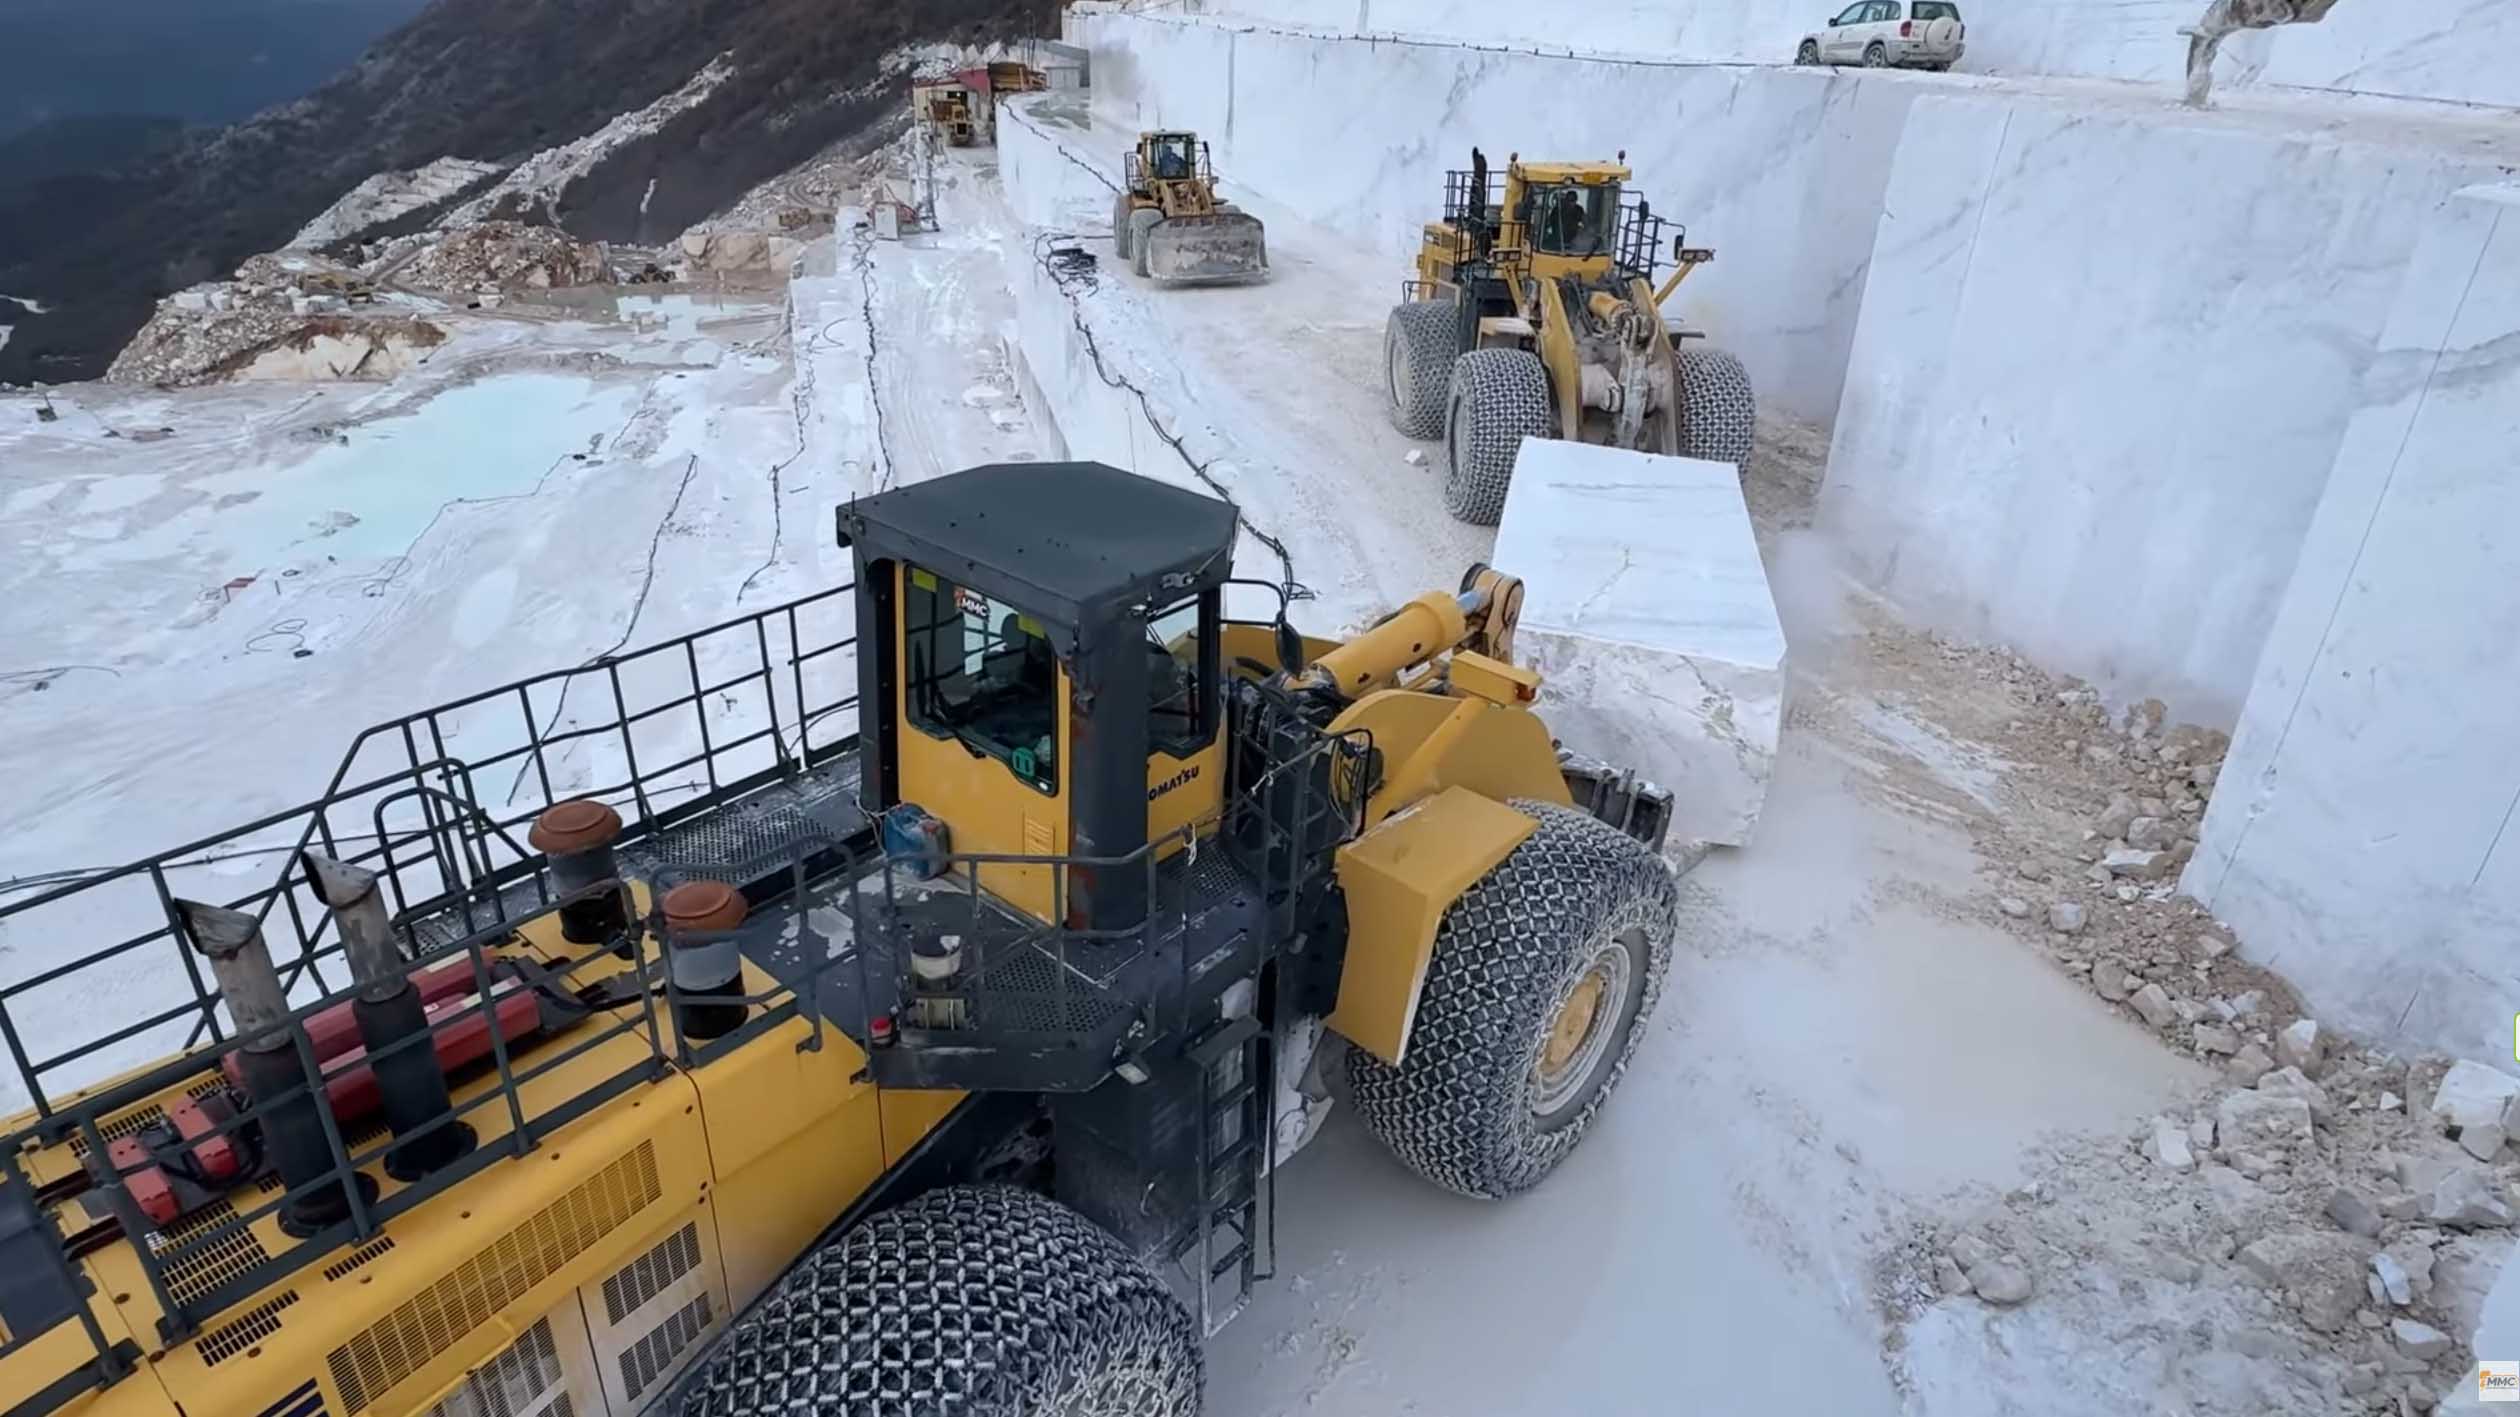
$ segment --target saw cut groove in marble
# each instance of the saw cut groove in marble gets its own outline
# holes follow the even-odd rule
[[[1784,710],[1786,643],[1733,465],[1636,453],[1557,440],[1529,439],[1522,446],[1497,541],[1495,565],[1526,582],[1517,653],[1546,676],[1541,709],[1554,734],[1581,753],[1633,766],[1676,794],[1673,837],[1736,845],[1748,842],[1765,801]]]

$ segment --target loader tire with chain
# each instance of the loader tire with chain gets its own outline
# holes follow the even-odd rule
[[[1125,264],[1130,260],[1132,252],[1132,237],[1131,220],[1134,209],[1128,194],[1123,192],[1115,195],[1113,225],[1113,237],[1117,259]]]
[[[1458,351],[1458,313],[1449,301],[1413,301],[1394,306],[1386,326],[1386,388],[1389,417],[1400,432],[1413,439],[1431,439],[1443,434],[1450,369]]]
[[[1512,805],[1538,818],[1539,830],[1453,903],[1440,925],[1403,1064],[1395,1069],[1357,1047],[1346,1049],[1347,1094],[1361,1120],[1411,1169],[1438,1185],[1474,1198],[1499,1199],[1534,1187],[1573,1151],[1621,1077],[1667,973],[1677,924],[1676,880],[1651,848],[1586,813],[1552,804],[1518,800]],[[1569,1012],[1588,999],[1588,1013]]]
[[[1526,436],[1548,437],[1553,431],[1547,372],[1539,356],[1519,349],[1490,348],[1464,352],[1453,363],[1448,389],[1446,423],[1445,502],[1453,516],[1472,525],[1493,526],[1501,519],[1518,451]]]
[[[1755,441],[1756,407],[1753,387],[1740,358],[1726,351],[1707,347],[1693,341],[1677,349],[1682,408],[1680,456],[1745,466],[1751,458]]]
[[[942,1188],[875,1216],[801,1262],[731,1333],[682,1392],[681,1417],[753,1417],[810,1412],[852,1417],[919,1417],[945,1412],[980,1417],[1194,1417],[1201,1409],[1204,1372],[1196,1323],[1158,1278],[1133,1259],[1117,1240],[1077,1213],[1033,1192],[1001,1186]]]

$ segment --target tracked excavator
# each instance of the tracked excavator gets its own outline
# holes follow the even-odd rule
[[[839,508],[855,582],[637,651],[416,711],[365,732],[316,801],[7,903],[0,925],[20,946],[95,944],[0,984],[0,1026],[28,1109],[0,1125],[0,1392],[13,1417],[628,1417],[634,1413],[1191,1414],[1201,1408],[1201,1345],[1271,1272],[1280,1223],[1272,1178],[1333,1081],[1403,1165],[1455,1193],[1504,1198],[1541,1183],[1579,1143],[1615,1088],[1673,954],[1677,884],[1660,855],[1671,795],[1551,740],[1537,675],[1513,662],[1520,582],[1482,565],[1342,642],[1298,632],[1282,585],[1234,579],[1232,506],[1091,463],[979,467]]]
[[[1616,162],[1534,162],[1512,155],[1500,175],[1475,148],[1469,168],[1448,173],[1442,220],[1425,225],[1415,268],[1386,324],[1387,405],[1394,425],[1411,438],[1444,440],[1444,501],[1454,517],[1491,526],[1502,516],[1518,450],[1526,436],[1579,440],[1634,450],[1740,464],[1750,457],[1755,423],[1755,394],[1741,361],[1666,313],[1680,284],[1714,257],[1629,192],[1624,153]],[[1658,287],[1668,237],[1670,276]]]
[[[1263,223],[1218,197],[1209,145],[1187,131],[1143,132],[1125,162],[1124,182],[1114,201],[1113,236],[1118,254],[1141,277],[1169,284],[1195,284],[1250,280],[1265,276],[1269,265]]]

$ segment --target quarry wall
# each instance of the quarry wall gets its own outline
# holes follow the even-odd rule
[[[2509,831],[2520,796],[2520,658],[2520,586],[2511,575],[2520,496],[2509,469],[2520,421],[2520,186],[2500,184],[2461,191],[2430,219],[2387,319],[2262,658],[2184,887],[2238,928],[2250,953],[2278,965],[2320,1012],[2370,1035],[2492,1060],[2507,1057],[2520,1004],[2513,940],[2520,931],[2520,841]]]

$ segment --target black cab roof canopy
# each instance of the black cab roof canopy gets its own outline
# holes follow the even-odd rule
[[[1233,507],[1224,501],[1093,462],[987,464],[844,504],[837,514],[839,542],[866,560],[899,558],[1019,607],[1046,623],[1062,653],[1072,653],[1080,626],[1108,618],[1126,606],[1175,600],[1228,579],[1237,521]]]

